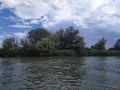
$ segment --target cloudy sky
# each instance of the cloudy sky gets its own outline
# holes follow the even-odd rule
[[[87,44],[87,46],[89,46],[95,43],[99,38],[104,37],[108,40],[107,43],[107,47],[111,47],[117,38],[120,38],[120,0],[0,0],[0,43],[2,43],[2,40],[12,35],[13,35],[19,38],[24,38],[27,32],[33,28],[44,27],[51,31],[52,32],[54,32],[60,28],[64,28],[72,25],[80,30],[80,34],[84,37]]]

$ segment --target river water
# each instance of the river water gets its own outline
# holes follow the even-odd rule
[[[36,57],[33,57],[29,58],[0,58],[0,90],[120,90],[120,57],[52,57],[46,58],[44,57],[40,58]]]

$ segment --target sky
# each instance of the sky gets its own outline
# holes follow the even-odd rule
[[[0,0],[0,46],[4,39],[11,36],[12,35],[20,39],[25,37],[27,33],[29,30],[42,27],[47,29],[52,32],[54,32],[60,29],[61,28],[66,28],[69,26],[73,26],[78,29],[79,29],[80,33],[80,35],[84,37],[85,39],[86,45],[90,47],[92,45],[96,43],[100,38],[105,37],[107,40],[107,47],[111,47],[120,36],[120,0]]]

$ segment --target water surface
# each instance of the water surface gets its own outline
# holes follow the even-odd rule
[[[35,58],[0,58],[0,90],[120,90],[120,57],[59,57],[41,58],[37,58],[33,57]]]

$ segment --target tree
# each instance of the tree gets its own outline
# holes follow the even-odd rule
[[[23,39],[20,40],[20,45],[25,48],[27,48],[29,45],[30,44],[27,38]]]
[[[103,38],[101,38],[95,45],[91,46],[91,49],[100,50],[105,50],[105,48],[106,40]]]
[[[83,37],[79,36],[79,30],[76,29],[71,26],[67,28],[65,29],[66,30],[62,29],[57,32],[56,31],[57,41],[58,41],[57,44],[58,49],[79,49],[79,48],[83,49],[85,45]]]
[[[64,49],[65,47],[65,42],[64,29],[60,29],[60,30],[56,32],[56,38],[57,40],[56,45],[58,49]]]
[[[21,54],[24,56],[28,56],[32,55],[33,56],[34,55],[33,51],[34,53],[35,49],[33,49],[33,44],[30,43],[28,39],[29,38],[24,38],[26,39],[22,39],[20,40],[21,48]]]
[[[30,43],[34,44],[35,43],[38,41],[39,41],[43,38],[48,37],[50,35],[50,31],[49,33],[46,29],[42,28],[38,28],[33,30],[32,30],[28,32],[28,36],[27,37]]]
[[[21,47],[22,51],[22,54],[26,56],[32,56],[30,55],[35,56],[37,55],[37,52],[36,43],[40,41],[44,38],[48,37],[50,35],[50,31],[49,33],[46,29],[42,28],[36,28],[38,29],[34,29],[30,31],[29,31],[26,38],[21,40],[21,44],[22,48]]]
[[[47,38],[50,40],[54,42],[55,44],[55,48],[57,45],[57,41],[58,43],[57,36],[56,34],[52,34]]]
[[[18,56],[19,54],[19,48],[17,40],[13,37],[10,37],[6,39],[3,41],[2,47],[4,55],[5,56]]]
[[[114,44],[113,49],[118,50],[120,50],[120,39],[117,39],[116,43]]]
[[[14,37],[10,37],[8,38],[4,40],[3,39],[3,44],[2,45],[3,49],[6,49],[7,50],[11,48],[19,46],[17,45],[17,41]]]
[[[67,28],[66,27],[65,36],[65,44],[66,42],[65,47],[67,49],[73,48],[77,46],[78,48],[78,45],[76,45],[80,42],[78,41],[82,38],[79,36],[79,30],[74,29],[72,26]]]
[[[40,41],[39,41],[35,44],[37,52],[40,56],[52,55],[51,54],[52,50],[56,49],[55,48],[55,43],[49,39],[48,38],[44,38]]]

